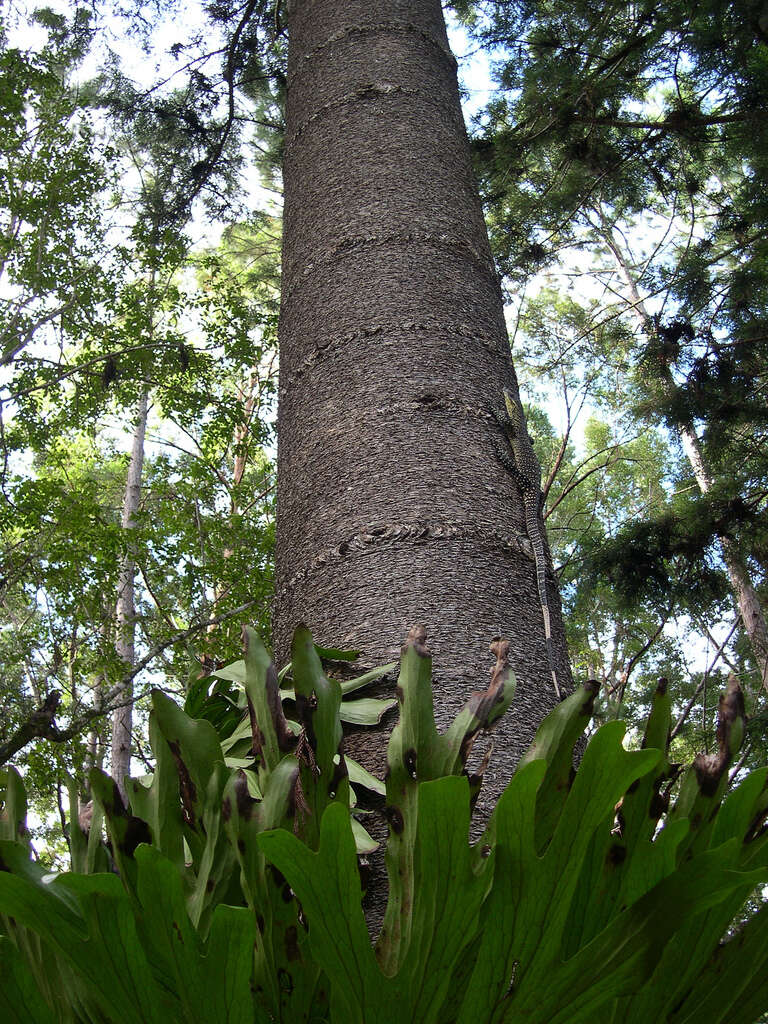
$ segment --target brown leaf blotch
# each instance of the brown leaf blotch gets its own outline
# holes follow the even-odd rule
[[[298,944],[298,935],[296,925],[291,925],[286,929],[285,936],[285,943],[286,955],[289,962],[294,962],[300,958],[300,954]]]
[[[607,855],[607,862],[613,866],[617,866],[624,862],[628,853],[625,845],[621,843],[613,843],[609,849]]]
[[[192,827],[196,827],[194,808],[196,797],[196,788],[188,769],[182,758],[179,744],[175,741],[169,741],[169,748],[176,764],[183,811],[185,822]]]
[[[584,716],[591,717],[593,710],[595,698],[599,692],[600,684],[597,680],[591,679],[586,682],[583,687],[586,692],[586,698],[579,710],[579,713]]]
[[[238,815],[245,820],[250,820],[255,810],[256,801],[250,795],[248,788],[247,777],[242,769],[238,769],[235,781],[235,794],[237,803]]]
[[[148,824],[142,819],[135,816],[129,816],[127,824],[125,834],[122,841],[119,845],[121,851],[127,855],[132,857],[138,845],[142,843],[151,844],[152,840],[151,833]]]
[[[401,811],[396,807],[389,805],[384,808],[384,813],[394,834],[398,835],[402,834],[404,827],[403,817]]]

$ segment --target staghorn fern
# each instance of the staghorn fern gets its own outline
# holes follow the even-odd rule
[[[298,737],[285,718],[277,675],[256,635],[247,630],[244,669],[258,798],[243,771],[226,765],[219,735],[210,722],[193,720],[162,694],[154,694],[150,733],[157,764],[150,786],[130,779],[126,808],[109,778],[93,773],[94,815],[90,835],[79,829],[76,793],[71,811],[73,873],[50,877],[29,857],[22,783],[12,768],[1,776],[3,811],[0,821],[0,1016],[8,1021],[267,1022],[526,1024],[754,1023],[768,1007],[768,907],[733,927],[747,898],[768,876],[768,768],[752,773],[726,797],[727,769],[742,739],[743,709],[735,680],[721,700],[718,753],[694,761],[670,810],[665,801],[674,775],[667,754],[671,702],[663,685],[656,692],[642,750],[623,748],[623,723],[609,722],[593,734],[577,772],[572,771],[573,750],[590,719],[595,686],[581,687],[546,718],[477,844],[468,843],[471,806],[481,780],[465,775],[472,738],[508,708],[514,687],[506,643],[498,640],[491,686],[472,697],[447,734],[437,735],[432,712],[431,664],[422,633],[414,632],[403,651],[398,687],[400,718],[389,743],[387,784],[389,902],[381,937],[372,947],[363,913],[345,757],[339,754],[341,686],[326,677],[308,631],[299,629],[294,639],[293,660]],[[105,820],[109,843],[101,842],[99,815]]]

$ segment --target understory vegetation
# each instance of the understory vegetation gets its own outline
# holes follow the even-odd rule
[[[4,772],[0,886],[2,1019],[12,1021],[217,1022],[288,1021],[383,1022],[491,1022],[695,1021],[752,1023],[768,1007],[768,907],[743,916],[752,892],[768,878],[768,767],[749,774],[724,800],[729,769],[744,736],[743,701],[735,678],[720,699],[717,753],[699,756],[683,775],[671,805],[670,792],[681,770],[667,758],[671,703],[665,679],[658,685],[640,749],[625,749],[623,722],[605,723],[591,737],[574,777],[574,748],[591,716],[596,685],[582,686],[546,718],[476,843],[468,843],[471,808],[482,779],[465,771],[473,739],[506,712],[516,687],[505,640],[494,643],[496,663],[488,689],[474,695],[445,734],[438,736],[432,712],[431,665],[423,631],[413,630],[403,651],[398,682],[399,719],[389,741],[386,789],[388,902],[375,951],[364,918],[358,852],[375,846],[362,828],[356,834],[357,794],[381,786],[340,752],[342,687],[327,676],[308,630],[300,628],[293,639],[292,688],[282,692],[275,668],[253,630],[246,630],[243,670],[252,753],[246,769],[231,766],[228,725],[190,716],[159,691],[154,692],[149,732],[157,767],[151,777],[127,781],[125,804],[114,781],[95,769],[90,778],[93,802],[84,816],[74,783],[70,788],[71,873],[52,875],[30,857],[23,782],[13,768]],[[295,723],[284,714],[283,700],[295,709]]]

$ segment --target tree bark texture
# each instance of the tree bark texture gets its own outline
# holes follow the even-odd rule
[[[132,668],[135,663],[135,604],[134,600],[135,560],[130,534],[140,504],[144,454],[144,446],[148,408],[148,394],[145,390],[140,397],[124,496],[121,523],[126,539],[126,550],[119,575],[116,609],[116,629],[115,652],[124,663]],[[133,698],[133,686],[130,682],[125,688],[120,698],[120,703],[113,713],[111,756],[111,775],[125,798],[124,779],[130,772]]]
[[[294,626],[305,621],[319,643],[361,649],[365,666],[396,660],[409,626],[423,624],[434,659],[438,725],[445,728],[474,690],[486,687],[492,663],[488,642],[497,635],[509,638],[519,686],[513,707],[499,727],[480,807],[494,801],[555,698],[548,667],[542,615],[520,493],[496,454],[504,439],[491,408],[503,406],[502,386],[517,394],[499,288],[471,164],[452,57],[439,0],[299,0],[289,5],[289,47],[278,435],[277,579],[273,637],[278,662],[286,662]],[[387,730],[350,736],[345,749],[376,772],[384,770]],[[548,582],[559,678],[571,685],[558,597],[550,564]],[[381,690],[392,696],[394,679]]]

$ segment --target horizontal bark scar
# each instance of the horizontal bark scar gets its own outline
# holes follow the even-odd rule
[[[348,255],[357,258],[360,250],[367,247],[400,245],[411,250],[414,245],[429,247],[442,251],[447,250],[466,256],[492,277],[493,281],[498,283],[499,277],[493,262],[469,243],[460,238],[451,238],[444,235],[437,235],[410,233],[393,233],[380,235],[361,235],[344,239],[314,261],[302,261],[294,280],[285,283],[285,299],[289,298],[305,279],[315,276],[318,270],[324,266],[336,266],[340,258]]]
[[[497,531],[482,531],[465,523],[434,522],[429,523],[407,524],[397,523],[372,526],[344,540],[340,544],[327,548],[316,557],[309,566],[295,574],[286,584],[286,588],[292,588],[303,578],[307,578],[322,565],[342,560],[354,554],[377,548],[395,546],[402,543],[424,544],[449,540],[463,539],[483,543],[496,549],[517,551],[533,560],[533,549],[526,534]]]
[[[301,62],[289,77],[289,85],[292,87],[301,74],[308,69],[317,57],[327,60],[322,51],[352,36],[358,36],[399,33],[417,36],[436,49],[444,56],[453,69],[458,68],[458,62],[452,52],[440,41],[415,24],[402,22],[384,22],[365,26],[351,26],[334,33],[313,49],[303,55]]]
[[[324,356],[337,349],[343,349],[352,343],[367,337],[375,337],[387,334],[420,333],[428,335],[445,334],[478,344],[497,357],[501,351],[498,336],[487,333],[479,333],[468,325],[409,321],[405,323],[389,321],[385,323],[375,324],[347,334],[340,334],[330,339],[324,344],[316,346],[295,369],[281,376],[280,395],[286,394],[303,374],[319,363]]]

